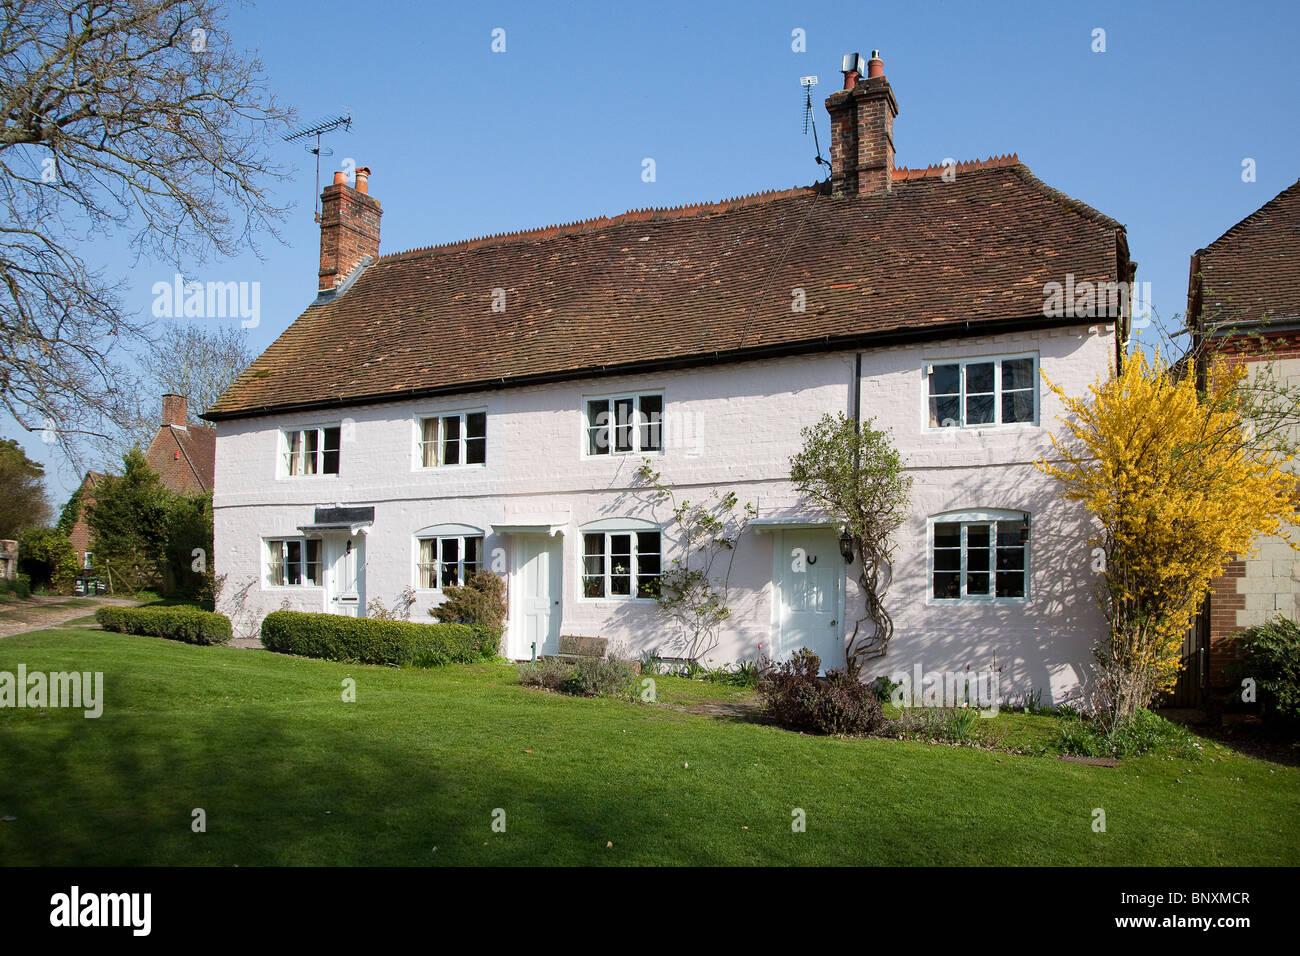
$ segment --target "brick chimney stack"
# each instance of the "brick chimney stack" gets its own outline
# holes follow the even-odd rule
[[[162,395],[162,426],[186,426],[188,421],[187,408],[187,397],[172,393]]]
[[[332,291],[367,257],[377,258],[379,253],[381,204],[368,194],[369,167],[357,167],[356,172],[356,188],[349,186],[345,172],[336,172],[333,183],[325,188],[321,195],[319,292]]]
[[[879,51],[873,51],[871,59],[864,63],[860,54],[847,54],[843,60],[844,88],[827,97],[826,106],[831,118],[831,137],[832,195],[841,196],[888,194],[891,190],[894,161],[893,122],[898,113],[898,106],[884,73]]]

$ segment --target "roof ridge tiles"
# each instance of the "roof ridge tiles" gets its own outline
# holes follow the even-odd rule
[[[1260,216],[1293,191],[1300,190],[1300,178],[1296,182],[1285,188],[1273,197],[1226,230],[1216,239],[1203,248],[1197,250],[1197,254],[1215,251],[1215,247],[1226,240],[1234,239]]]
[[[464,251],[487,245],[518,240],[530,241],[583,233],[613,225],[628,223],[689,218],[704,213],[719,213],[801,195],[812,195],[817,192],[817,186],[803,187],[796,186],[785,189],[774,189],[736,196],[714,201],[704,201],[666,207],[643,207],[630,209],[621,214],[613,216],[598,216],[526,229],[501,232],[445,243],[413,248],[381,256],[378,261],[383,262],[413,258],[424,254],[447,251]]]
[[[921,168],[896,167],[892,172],[892,181],[901,182],[916,179],[938,177],[949,171],[961,173],[984,169],[1003,168],[1022,164],[1016,152],[986,158],[956,162],[954,167],[945,163],[929,165]]]

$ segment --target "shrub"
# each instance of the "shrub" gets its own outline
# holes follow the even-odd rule
[[[232,633],[229,619],[224,616],[195,607],[176,606],[130,608],[126,607],[102,607],[96,613],[96,618],[103,629],[123,633],[155,636],[200,645],[222,644],[229,640]]]
[[[471,663],[495,657],[497,643],[482,629],[455,623],[430,624],[346,617],[337,615],[280,610],[267,615],[262,624],[262,642],[270,651],[351,663],[381,664],[422,667],[437,666],[449,663]]]
[[[898,719],[885,722],[888,734],[915,739],[937,741],[954,744],[968,744],[979,738],[980,710],[976,707],[958,707],[954,708],[922,708],[905,711]]]
[[[20,574],[12,579],[8,579],[0,578],[0,592],[12,594],[18,598],[23,599],[30,597],[31,591],[28,575]]]
[[[839,671],[829,671],[825,678],[819,678],[820,658],[804,647],[794,655],[791,661],[777,665],[765,673],[758,686],[764,715],[780,726],[788,729],[820,734],[847,735],[867,735],[879,729],[884,721],[880,701],[875,692],[859,681]]]
[[[31,528],[22,533],[19,543],[19,565],[36,590],[49,590],[58,593],[70,593],[79,570],[75,552],[69,540],[53,529],[41,528]]]
[[[1073,755],[1095,757],[1115,757],[1138,756],[1153,752],[1194,760],[1203,753],[1200,744],[1187,729],[1143,708],[1127,718],[1122,718],[1110,730],[1100,721],[1086,717],[1070,716],[1062,718],[1056,744],[1062,752]]]
[[[561,691],[574,672],[574,664],[555,658],[545,658],[537,661],[518,664],[518,671],[520,683],[525,686],[537,686],[553,691]]]
[[[1260,712],[1266,719],[1285,724],[1300,724],[1300,625],[1294,620],[1279,616],[1262,625],[1258,625],[1243,632],[1240,637],[1241,663],[1234,670],[1239,677],[1253,678],[1259,691]]]
[[[507,612],[504,580],[490,571],[480,570],[463,586],[448,586],[443,589],[446,601],[429,611],[430,615],[443,622],[476,625],[494,636],[498,643],[501,637]]]

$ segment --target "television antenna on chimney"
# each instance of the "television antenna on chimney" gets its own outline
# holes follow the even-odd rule
[[[811,98],[811,90],[818,84],[818,77],[814,75],[801,77],[800,84],[805,90],[805,101],[803,123],[804,121],[804,135],[808,135],[810,128],[813,134],[816,151],[815,161],[821,165],[825,165],[829,171],[831,164],[822,157],[815,125],[815,120]]]
[[[331,147],[321,145],[321,135],[341,129],[350,131],[352,119],[351,112],[345,106],[343,114],[319,119],[284,136],[283,140],[287,142],[314,138],[314,145],[309,143],[304,148],[316,157],[316,175],[313,193],[314,199],[314,220],[320,222],[319,202],[320,184],[319,168],[321,155],[331,156],[335,153]]]

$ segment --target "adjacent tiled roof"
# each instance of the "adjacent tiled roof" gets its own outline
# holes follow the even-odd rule
[[[268,348],[204,416],[216,420],[296,407],[352,404],[555,377],[606,374],[664,363],[757,356],[785,349],[887,341],[889,335],[969,334],[1011,321],[1043,324],[1043,285],[1050,281],[1128,281],[1124,226],[1040,182],[1016,156],[958,165],[954,182],[944,181],[944,167],[897,171],[890,195],[834,199],[821,187],[799,188],[674,209],[657,209],[387,255],[367,267],[343,295],[318,299]],[[806,312],[791,311],[796,289],[805,290]],[[505,312],[492,312],[494,290],[505,290]]]
[[[174,492],[192,494],[212,491],[215,466],[216,431],[213,427],[197,425],[182,426],[162,425],[146,451],[145,456],[152,468],[159,473],[163,485]],[[179,458],[174,454],[180,452]]]
[[[1271,322],[1300,319],[1300,180],[1224,233],[1220,238],[1193,256],[1191,282],[1192,303],[1189,310],[1215,324],[1259,321],[1264,318]]]

